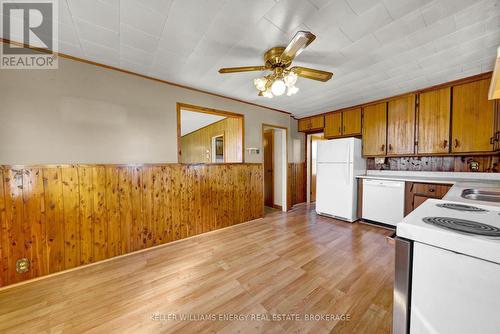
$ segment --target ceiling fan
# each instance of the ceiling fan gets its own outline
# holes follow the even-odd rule
[[[283,95],[286,90],[288,96],[292,95],[298,92],[299,88],[294,85],[299,77],[325,82],[331,79],[334,73],[315,69],[298,66],[290,67],[294,58],[298,55],[311,43],[315,40],[316,36],[310,32],[306,31],[298,31],[286,47],[274,47],[268,50],[264,55],[264,66],[253,66],[222,68],[218,72],[222,74],[255,71],[272,71],[272,73],[265,76],[254,79],[254,84],[259,92],[258,96],[270,97]]]

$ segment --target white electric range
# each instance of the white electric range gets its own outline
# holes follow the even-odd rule
[[[415,334],[424,333],[452,333],[456,334],[467,333],[500,333],[500,318],[497,314],[500,310],[500,210],[499,206],[429,199],[406,217],[397,226],[396,251],[396,271],[394,305],[394,334],[407,333]]]

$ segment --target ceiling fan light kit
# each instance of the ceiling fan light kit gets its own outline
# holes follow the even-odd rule
[[[299,66],[288,68],[296,56],[300,54],[316,37],[312,32],[298,31],[295,35],[287,47],[275,47],[268,50],[264,55],[264,66],[251,66],[243,67],[223,68],[219,70],[220,74],[254,71],[272,71],[272,73],[253,80],[254,85],[259,92],[258,95],[269,98],[282,95],[286,92],[287,97],[295,94],[300,90],[295,85],[299,76],[309,79],[325,82],[331,79],[333,73]]]

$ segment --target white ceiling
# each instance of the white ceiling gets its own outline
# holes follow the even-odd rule
[[[377,99],[492,70],[497,47],[500,43],[500,0],[231,0],[59,0],[59,28],[60,52],[201,89],[291,112],[298,117],[336,109]],[[296,60],[295,64],[327,70],[335,73],[334,78],[325,84],[301,78],[298,82],[301,91],[293,97],[282,96],[271,100],[257,96],[251,80],[259,76],[260,72],[221,75],[216,71],[221,67],[255,65],[262,65],[262,55],[268,48],[286,44],[297,30],[310,30],[318,37]]]
[[[183,136],[206,126],[219,121],[227,117],[222,116],[204,113],[195,112],[191,111],[181,110],[181,136]]]

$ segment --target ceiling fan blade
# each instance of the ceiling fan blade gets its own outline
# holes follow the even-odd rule
[[[298,31],[295,35],[290,42],[281,55],[281,59],[291,61],[298,55],[311,43],[315,40],[316,36],[310,32],[306,31]]]
[[[325,71],[314,69],[302,67],[298,66],[299,67],[295,67],[291,68],[291,71],[295,72],[298,76],[303,77],[309,79],[325,82],[331,79],[333,75],[333,73]]]
[[[228,73],[246,72],[251,71],[262,71],[266,70],[266,67],[264,66],[246,66],[244,67],[239,67],[223,68],[219,69],[219,73],[223,74]]]

